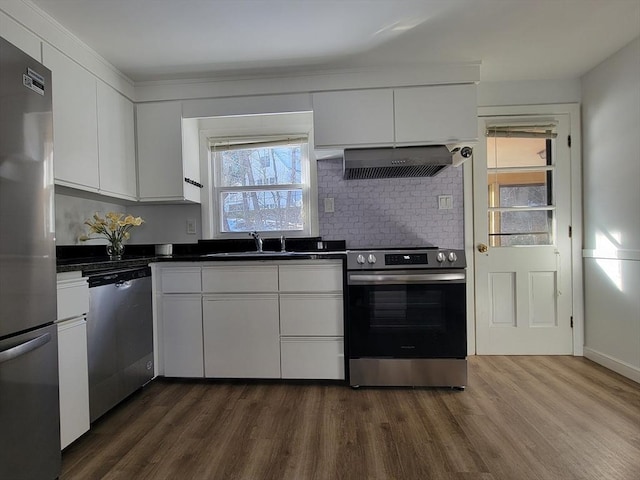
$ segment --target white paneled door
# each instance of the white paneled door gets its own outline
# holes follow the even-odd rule
[[[498,117],[479,117],[481,142],[474,151],[473,163],[476,318],[476,350],[478,354],[573,354],[571,270],[570,213],[570,159],[568,114],[549,117],[520,116]]]

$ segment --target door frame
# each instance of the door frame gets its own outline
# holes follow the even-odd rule
[[[566,114],[569,118],[569,133],[571,137],[570,158],[570,214],[569,221],[572,229],[571,244],[571,267],[573,334],[573,356],[583,356],[584,340],[584,304],[582,246],[582,170],[580,106],[577,102],[565,104],[527,105],[478,107],[478,143],[475,148],[481,148],[483,144],[484,132],[480,125],[483,117],[499,116],[554,115]],[[469,355],[476,355],[475,280],[475,242],[473,188],[473,159],[463,164],[465,250],[467,261],[467,349]]]

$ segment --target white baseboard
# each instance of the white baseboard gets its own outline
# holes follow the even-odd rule
[[[584,357],[589,359],[634,381],[640,383],[640,368],[631,365],[614,358],[606,354],[596,351],[585,346],[584,349]]]

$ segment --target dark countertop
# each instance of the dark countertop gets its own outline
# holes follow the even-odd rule
[[[156,261],[156,257],[152,256],[150,257],[145,257],[125,258],[121,260],[110,260],[105,257],[103,258],[99,257],[94,259],[88,258],[83,258],[72,261],[62,263],[57,265],[57,273],[81,270],[85,274],[101,271],[112,270],[117,270],[144,266]]]
[[[160,262],[173,262],[246,261],[275,261],[334,259],[344,259],[347,252],[287,252],[283,254],[279,252],[264,252],[260,254],[249,252],[244,253],[236,252],[229,256],[224,253],[204,254],[192,254],[157,256],[134,258],[125,258],[121,260],[111,260],[101,259],[93,261],[86,259],[80,260],[76,263],[65,263],[57,266],[57,273],[81,270],[85,275],[101,271],[116,270],[145,266],[151,263]]]
[[[126,245],[125,257],[121,260],[111,260],[104,254],[105,246],[66,246],[57,248],[58,263],[56,272],[82,271],[84,275],[101,271],[116,270],[145,266],[151,263],[160,262],[254,261],[275,261],[334,259],[343,260],[346,255],[346,249],[343,241],[336,241],[324,242],[322,250],[316,250],[317,243],[315,238],[297,244],[291,239],[290,243],[300,251],[293,251],[281,252],[270,249],[262,253],[258,253],[252,250],[253,242],[221,241],[201,241],[196,244],[174,245],[174,255],[155,255],[154,245]]]

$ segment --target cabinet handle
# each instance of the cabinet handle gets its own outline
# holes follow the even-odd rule
[[[185,177],[184,180],[185,182],[195,186],[199,188],[203,188],[204,186],[204,185],[194,180],[187,177]]]

